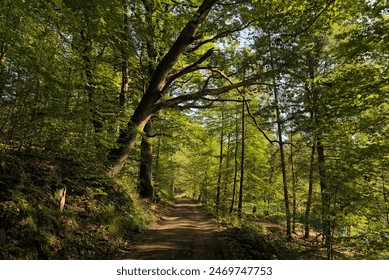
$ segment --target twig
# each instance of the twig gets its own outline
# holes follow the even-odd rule
[[[255,117],[252,115],[248,102],[245,97],[243,92],[238,88],[236,88],[242,97],[243,101],[245,104],[247,111],[249,115],[252,119],[256,127],[263,135],[270,144],[277,143],[279,143],[279,141],[270,139],[267,135],[260,127],[257,122]],[[230,78],[220,71],[218,71],[230,84],[234,84],[233,83]]]
[[[323,9],[323,10],[319,12],[316,16],[308,25],[308,26],[301,30],[291,35],[289,35],[289,38],[284,42],[286,42],[295,37],[309,30],[322,14],[337,0],[332,0],[330,1],[329,1]]]

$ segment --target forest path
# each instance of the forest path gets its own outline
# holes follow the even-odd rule
[[[162,216],[160,221],[144,234],[141,239],[135,242],[134,246],[127,256],[128,259],[153,260],[185,260],[196,259],[200,260],[211,259],[235,259],[232,251],[236,251],[236,244],[231,240],[227,238],[227,234],[224,228],[217,224],[212,215],[206,213],[199,204],[194,204],[190,199],[182,199],[176,201]]]

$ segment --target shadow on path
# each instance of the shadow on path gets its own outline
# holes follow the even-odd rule
[[[231,248],[231,240],[228,239],[225,230],[216,223],[211,215],[204,212],[200,205],[194,203],[189,200],[178,200],[167,214],[163,216],[159,222],[150,230],[146,232],[143,238],[135,244],[132,250],[127,257],[129,259],[152,260],[182,260],[229,259],[234,259]]]

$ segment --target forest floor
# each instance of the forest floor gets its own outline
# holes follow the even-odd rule
[[[163,259],[167,260],[172,259],[178,260],[199,259],[234,259],[239,258],[240,251],[237,248],[237,242],[230,237],[225,228],[217,224],[217,223],[211,214],[205,212],[201,206],[188,199],[181,199],[175,201],[174,205],[168,205],[164,203],[154,210],[160,215],[160,220],[156,223],[147,231],[138,238],[127,258],[132,259],[152,260],[153,259]]]

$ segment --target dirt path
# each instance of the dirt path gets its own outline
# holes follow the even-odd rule
[[[189,200],[178,200],[162,217],[160,221],[150,230],[146,232],[142,238],[135,244],[133,250],[128,254],[128,259],[155,260],[159,259],[164,260],[172,259],[177,260],[197,259],[201,260],[208,259],[235,259],[231,248],[236,248],[236,246],[232,247],[234,242],[228,238],[225,230],[214,221],[211,215],[204,212],[200,205],[194,204]]]

